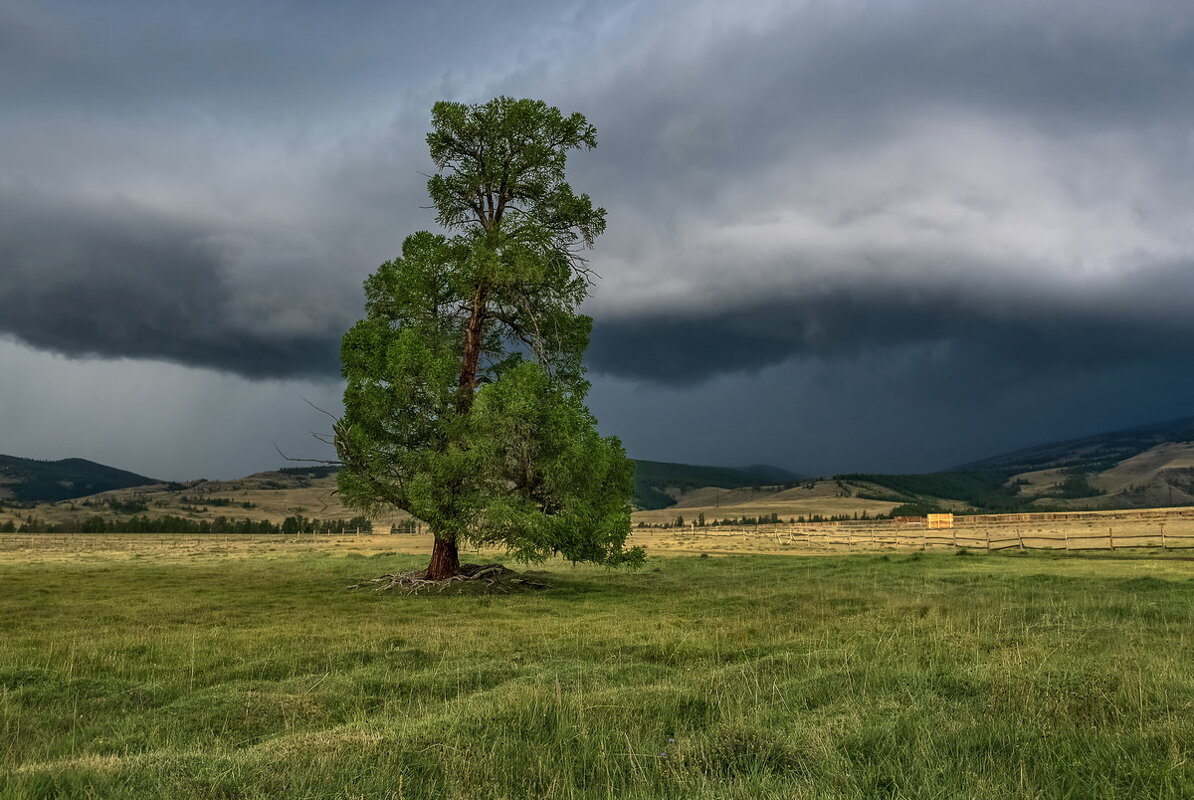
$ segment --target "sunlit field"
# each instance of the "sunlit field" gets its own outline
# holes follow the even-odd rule
[[[640,573],[623,573],[550,562],[536,574],[553,588],[505,595],[407,595],[346,590],[347,584],[421,564],[414,536],[281,541],[180,537],[42,540],[39,548],[9,540],[0,554],[0,797],[354,798],[1188,798],[1194,790],[1194,561],[1158,549],[1079,553],[825,552],[819,557],[681,554],[652,558]]]

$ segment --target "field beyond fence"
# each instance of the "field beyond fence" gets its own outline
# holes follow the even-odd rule
[[[750,552],[754,551],[838,549],[929,548],[974,549],[992,551],[1009,549],[1112,550],[1127,548],[1194,549],[1194,508],[1177,508],[1095,512],[1068,512],[974,515],[932,515],[952,519],[902,518],[891,520],[860,520],[811,523],[775,523],[741,526],[693,526],[664,529],[639,529],[636,540],[650,545],[653,539],[666,549],[704,549]]]
[[[645,546],[649,552],[769,553],[866,552],[898,548],[997,551],[1007,550],[1112,551],[1130,548],[1169,550],[1194,549],[1194,507],[1103,512],[979,515],[952,515],[950,528],[923,518],[802,523],[776,523],[742,526],[717,525],[635,529],[629,544]],[[364,534],[326,532],[317,530],[272,534],[230,534],[0,533],[0,554],[19,557],[37,554],[39,558],[68,558],[82,554],[115,554],[133,558],[170,553],[180,557],[206,553],[232,556],[333,549],[379,552],[430,553],[431,537],[423,526],[409,532]],[[462,556],[496,557],[502,554],[462,550]]]

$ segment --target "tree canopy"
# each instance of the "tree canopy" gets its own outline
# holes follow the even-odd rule
[[[568,151],[596,147],[596,130],[579,114],[565,115],[541,101],[500,97],[482,105],[436,102],[427,141],[438,172],[426,184],[444,234],[420,231],[405,238],[399,257],[382,264],[365,282],[365,315],[342,338],[345,415],[334,425],[334,441],[343,467],[337,478],[346,505],[369,512],[400,508],[429,524],[436,541],[426,577],[440,580],[459,571],[458,543],[503,547],[521,561],[536,561],[558,552],[569,559],[614,565],[642,560],[642,550],[623,548],[630,526],[633,467],[616,437],[601,437],[584,402],[588,387],[582,363],[592,321],[577,311],[594,281],[583,253],[605,229],[605,212],[565,182]]]

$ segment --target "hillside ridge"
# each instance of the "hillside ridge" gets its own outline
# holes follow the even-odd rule
[[[81,458],[69,458],[58,460],[38,460],[0,454],[0,499],[27,503],[52,502],[87,496],[113,490],[161,483],[155,479]]]

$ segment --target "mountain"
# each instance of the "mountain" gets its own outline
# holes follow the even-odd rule
[[[106,491],[158,483],[155,479],[82,459],[72,458],[56,461],[43,461],[0,455],[0,501],[6,500],[24,503],[51,502],[87,496]]]

